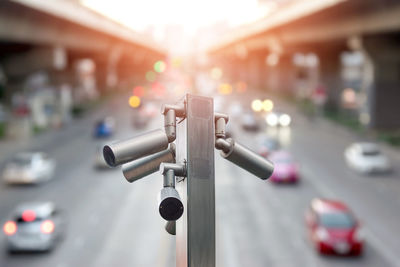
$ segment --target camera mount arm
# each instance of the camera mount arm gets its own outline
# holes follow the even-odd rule
[[[264,180],[269,178],[272,174],[274,167],[272,163],[266,159],[257,154],[251,150],[235,141],[231,138],[225,139],[225,132],[226,124],[229,120],[228,115],[217,113],[215,113],[215,148],[219,150],[222,157],[230,161],[236,165],[244,169],[260,178]]]

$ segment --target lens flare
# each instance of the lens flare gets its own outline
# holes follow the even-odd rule
[[[140,97],[143,97],[145,92],[144,87],[140,86],[137,86],[133,88],[133,95]]]

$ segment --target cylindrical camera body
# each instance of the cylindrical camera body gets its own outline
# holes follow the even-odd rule
[[[168,138],[164,131],[160,129],[151,131],[127,140],[118,142],[108,145],[104,146],[103,150],[103,154],[104,158],[108,165],[113,167],[138,159],[142,157],[156,153],[166,149],[169,143]]]
[[[172,235],[176,235],[176,221],[167,221],[165,225],[165,229],[168,233]]]
[[[274,167],[272,163],[266,159],[262,157],[246,147],[236,142],[233,139],[229,138],[222,141],[229,143],[229,151],[220,150],[221,156],[242,168],[262,179],[268,179],[272,174]]]
[[[162,217],[163,218],[168,221],[175,221],[179,219],[182,215],[184,210],[183,204],[176,189],[171,187],[164,187],[161,191],[159,195],[159,212]]]
[[[174,144],[171,144],[171,147],[168,149],[149,156],[144,157],[131,162],[126,163],[122,165],[122,171],[124,176],[128,182],[133,182],[153,173],[159,170],[160,164],[164,162],[173,163],[175,162],[175,148]]]

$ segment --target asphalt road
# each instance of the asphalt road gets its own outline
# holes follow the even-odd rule
[[[255,133],[243,132],[237,124],[234,128],[235,138],[253,149],[257,138],[266,134],[278,136],[285,147],[292,152],[301,164],[301,182],[297,185],[275,185],[252,176],[216,155],[216,198],[217,266],[229,267],[246,266],[400,266],[400,225],[397,221],[400,217],[400,157],[392,157],[392,163],[397,168],[393,174],[383,176],[363,177],[347,169],[343,159],[344,147],[357,140],[355,136],[337,127],[321,122],[309,122],[290,107],[282,105],[282,109],[292,112],[293,122],[291,129],[281,130],[268,129]],[[127,183],[119,170],[96,171],[93,167],[93,158],[97,141],[92,139],[91,132],[95,120],[111,112],[117,120],[117,140],[139,133],[130,124],[131,111],[122,101],[118,99],[65,129],[27,145],[26,149],[41,148],[57,160],[56,178],[45,184],[34,186],[8,186],[0,183],[0,217],[3,222],[11,210],[20,202],[38,200],[51,200],[60,206],[66,215],[68,225],[66,238],[51,253],[35,253],[10,255],[5,252],[3,235],[0,239],[0,266],[53,266],[57,267],[76,266],[175,266],[175,238],[164,232],[164,223],[158,213],[156,198],[162,184],[162,176],[156,174],[131,184]],[[366,231],[366,244],[364,256],[358,257],[318,256],[308,240],[304,224],[304,212],[312,198],[321,196],[340,199],[348,203],[361,220]],[[161,115],[159,120],[155,120],[148,126],[148,130],[162,127]],[[8,157],[0,150],[0,158]]]

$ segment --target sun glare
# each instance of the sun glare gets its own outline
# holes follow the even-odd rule
[[[107,0],[81,0],[82,4],[119,22],[138,31],[142,31],[150,27],[164,27],[167,25],[184,25],[185,33],[194,34],[199,27],[207,26],[219,21],[225,21],[234,26],[257,19],[258,1],[254,0],[233,1],[227,0],[204,0],[200,1],[188,0],[175,0],[165,1],[159,0],[137,1],[115,0],[111,1]]]

